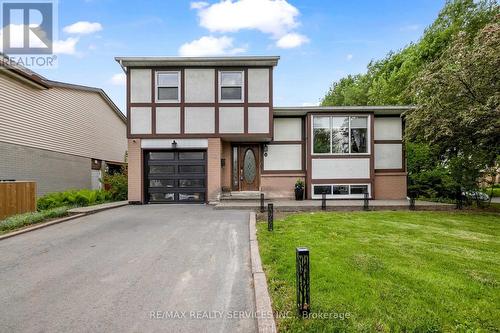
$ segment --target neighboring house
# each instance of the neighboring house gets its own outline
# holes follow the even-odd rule
[[[25,68],[2,65],[0,69],[0,180],[33,180],[37,182],[37,196],[51,192],[71,189],[100,188],[99,179],[106,168],[116,169],[125,164],[125,158],[127,146],[126,135],[126,118],[104,92],[100,89],[47,80],[43,77]]]
[[[404,125],[402,113],[410,108],[405,106],[321,107],[273,107],[273,69],[280,57],[224,57],[210,58],[154,57],[116,57],[127,74],[127,92],[129,171],[129,201],[136,203],[169,202],[201,202],[216,201],[223,191],[262,191],[269,197],[292,198],[296,179],[305,179],[307,198],[318,199],[324,193],[330,198],[363,198],[365,190],[374,199],[401,199],[406,197],[406,169],[402,138]]]

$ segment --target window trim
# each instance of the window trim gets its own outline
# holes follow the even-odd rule
[[[245,100],[245,71],[243,70],[220,70],[218,73],[218,102],[221,103],[243,103]],[[222,73],[241,73],[242,77],[241,92],[241,99],[222,99]],[[230,87],[240,87],[238,86],[227,86]]]
[[[371,125],[372,117],[369,115],[359,114],[361,115],[353,114],[327,114],[323,115],[319,114],[311,115],[311,141],[310,146],[311,152],[311,156],[370,156],[371,154]],[[333,117],[348,117],[349,119],[348,133],[349,153],[332,153],[332,143]],[[367,153],[355,153],[351,152],[351,117],[367,117]],[[314,153],[314,117],[328,117],[330,126],[330,152],[324,153]]]
[[[171,70],[173,71],[155,71],[155,102],[160,103],[180,103],[181,99],[181,71],[175,70]],[[172,86],[159,86],[158,82],[159,80],[159,75],[162,74],[175,74],[173,73],[177,74],[178,80],[178,86],[177,84],[178,92],[177,96],[178,95],[176,100],[172,99],[173,100],[167,99],[159,99],[159,96],[158,89],[162,87],[174,87]]]
[[[364,199],[364,194],[351,194],[351,186],[367,186],[369,197],[370,200],[372,198],[372,194],[371,183],[333,183],[329,184],[312,184],[311,193],[311,199],[322,199],[322,195],[318,194],[314,194],[314,188],[317,186],[331,186],[329,187],[338,186],[348,186],[349,190],[349,194],[345,195],[334,194],[326,195],[326,199]]]

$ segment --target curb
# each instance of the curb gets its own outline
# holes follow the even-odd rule
[[[20,230],[8,233],[0,236],[0,241],[9,238],[22,234],[39,229],[41,229],[46,227],[64,222],[85,216],[87,214],[78,214],[74,215],[70,215],[70,216],[58,219],[43,223],[30,227]]]
[[[69,216],[47,222],[34,225],[34,226],[23,229],[5,234],[0,236],[0,241],[9,238],[35,230],[41,229],[46,227],[64,222],[82,217],[93,214],[99,212],[128,205],[128,201],[127,203],[121,203],[118,205],[96,208],[95,210],[91,210],[87,212],[75,213],[68,209]]]
[[[268,288],[265,273],[263,272],[256,233],[256,215],[253,211],[249,213],[250,250],[252,274],[254,287],[256,305],[257,315],[257,324],[259,333],[276,333],[277,330],[272,310],[270,297],[268,292]]]
[[[124,206],[129,205],[128,201],[118,201],[120,202],[115,202],[107,203],[100,205],[73,208],[69,210],[68,211],[69,214],[81,214],[88,215],[92,214],[106,210],[120,207]]]

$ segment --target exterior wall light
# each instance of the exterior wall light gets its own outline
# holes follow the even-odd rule
[[[176,149],[177,147],[177,143],[174,139],[171,144],[172,149]]]
[[[264,156],[267,157],[268,155],[268,146],[266,143],[263,147]]]

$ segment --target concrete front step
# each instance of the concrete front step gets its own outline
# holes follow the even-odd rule
[[[261,192],[259,191],[232,191],[234,192],[223,193],[220,199],[221,201],[234,200],[260,200],[260,196]]]

